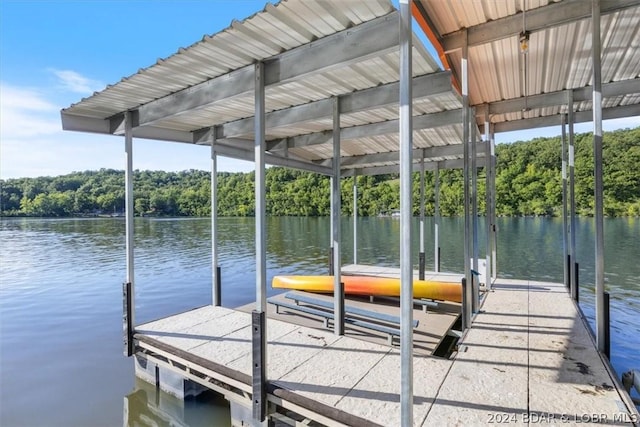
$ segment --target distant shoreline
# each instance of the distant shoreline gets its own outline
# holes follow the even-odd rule
[[[76,172],[62,176],[0,180],[0,217],[33,217],[116,216],[123,215],[125,203],[124,172],[120,170],[103,169],[96,171]],[[561,217],[563,213],[561,141],[557,138],[537,138],[531,141],[496,145],[497,161],[495,183],[496,216],[501,217]],[[210,171],[190,170],[180,172],[134,171],[134,211],[136,216],[173,217],[208,217],[211,211]],[[604,133],[603,137],[604,161],[604,215],[608,217],[640,217],[640,132],[640,127]],[[330,189],[328,176],[279,167],[271,167],[266,170],[266,210],[268,216],[290,216],[317,217],[330,215]],[[400,207],[398,174],[371,176],[363,174],[357,177],[358,197],[358,217],[393,215]],[[253,217],[255,172],[241,173],[219,172],[218,177],[218,215],[229,217]],[[587,133],[575,136],[575,213],[581,216],[593,216],[594,193],[592,135]],[[442,169],[439,173],[439,211],[442,217],[463,216],[464,206],[462,170]],[[353,216],[353,177],[341,179],[342,215]],[[425,175],[425,215],[435,215],[435,174],[428,170]],[[483,216],[485,209],[485,171],[481,167],[478,171],[478,213]],[[413,174],[413,215],[419,214],[420,199],[419,192],[420,178],[417,172]]]

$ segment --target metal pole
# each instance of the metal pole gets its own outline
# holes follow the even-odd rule
[[[132,151],[133,135],[132,131],[133,125],[131,112],[125,112],[125,161],[126,165],[125,172],[125,216],[126,222],[125,226],[126,244],[126,280],[123,285],[124,343],[124,353],[127,357],[132,356],[135,352],[133,337],[135,325],[135,297],[134,274],[134,210],[133,187],[133,168]]]
[[[491,280],[492,276],[491,269],[491,230],[493,225],[491,215],[491,201],[492,197],[491,186],[491,163],[490,134],[490,123],[488,110],[488,106],[485,106],[484,123],[485,139],[486,143],[485,148],[485,226],[486,230],[485,261],[485,285],[488,289],[491,288]]]
[[[129,111],[125,113],[125,158],[126,162],[125,177],[125,215],[126,223],[125,227],[126,241],[126,282],[131,284],[131,317],[130,321],[131,325],[135,325],[135,293],[134,270],[134,206],[133,183],[133,152],[132,148],[133,142],[133,122],[132,113]]]
[[[358,210],[358,199],[357,176],[357,169],[354,169],[353,180],[353,261],[354,265],[357,265],[357,232]]]
[[[490,123],[490,148],[491,152],[490,159],[491,183],[491,189],[492,195],[491,202],[492,239],[491,244],[492,276],[493,281],[497,279],[497,232],[496,209],[497,198],[496,185],[496,166],[497,164],[495,150],[495,134],[493,128]]]
[[[256,256],[256,309],[259,311],[266,311],[266,226],[265,222],[266,212],[265,167],[265,119],[264,121],[265,109],[264,68],[263,63],[257,63],[255,69],[255,165],[255,234]]]
[[[329,238],[330,246],[329,250],[328,259],[329,275],[334,276],[334,257],[333,234],[335,218],[335,215],[332,203],[334,199],[335,176],[330,176],[330,231],[329,229],[330,234]]]
[[[266,214],[265,167],[265,106],[264,67],[262,62],[255,63],[254,140],[255,168],[255,239],[256,261],[256,307],[252,314],[252,344],[253,366],[252,386],[253,396],[253,418],[263,422],[266,412],[267,347],[266,318],[266,228],[265,220]]]
[[[413,331],[412,327],[413,315],[413,271],[411,251],[412,191],[412,50],[411,42],[412,38],[410,0],[400,0],[399,40],[400,50],[400,87],[399,106],[400,178],[400,223],[401,227],[400,244],[401,288],[400,302],[401,308],[400,341],[401,363],[401,388],[400,392],[401,408],[401,427],[413,426]]]
[[[604,292],[604,322],[605,326],[604,333],[604,353],[608,360],[612,359],[611,358],[610,331],[610,295],[608,292]]]
[[[424,225],[425,221],[425,171],[424,150],[423,150],[421,162],[420,173],[420,232],[419,243],[420,247],[419,254],[419,279],[424,281],[425,277],[425,234],[424,236],[425,229]]]
[[[567,174],[566,131],[566,116],[561,113],[561,150],[562,172],[561,178],[562,180],[562,215],[563,221],[562,225],[563,229],[562,233],[563,237],[563,253],[564,275],[564,283],[567,288],[570,284],[570,266],[567,261],[569,256],[568,239],[568,229],[567,194]]]
[[[334,276],[334,333],[337,335],[344,335],[344,290],[341,284],[340,233],[340,220],[341,204],[340,181],[340,161],[341,157],[340,144],[340,106],[339,97],[333,98],[333,130],[332,134],[333,138],[333,169],[331,210],[333,211],[332,231],[333,262]]]
[[[570,272],[571,294],[573,299],[578,302],[578,288],[579,284],[576,272],[576,266],[578,262],[576,248],[576,237],[577,233],[576,224],[575,184],[575,174],[574,159],[575,155],[574,142],[574,116],[573,91],[569,91],[568,102],[569,146],[568,158],[569,170],[569,196],[570,226],[569,230],[570,236],[569,252],[571,260]]]
[[[434,187],[434,256],[434,271],[439,273],[440,269],[440,254],[439,239],[440,217],[440,212],[439,203],[440,193],[439,164],[437,161],[434,172],[435,189]]]
[[[467,34],[465,30],[465,41],[462,50],[462,92],[463,152],[463,168],[464,190],[464,273],[467,285],[462,298],[462,325],[463,329],[469,328],[471,323],[472,309],[472,299],[473,299],[471,283],[470,247],[471,231],[469,206],[470,204],[469,167],[469,111],[468,88],[468,72],[467,65],[468,51]]]
[[[471,156],[471,191],[472,211],[471,213],[472,219],[471,223],[472,227],[472,252],[473,258],[472,267],[474,271],[478,271],[479,248],[478,239],[478,225],[477,180],[477,147],[476,143],[477,139],[476,133],[477,129],[475,117],[476,117],[475,109],[471,109],[470,130]],[[472,312],[477,313],[479,306],[479,288],[478,277],[474,276],[472,282],[473,288]]]
[[[221,306],[221,294],[218,261],[218,229],[217,206],[217,163],[216,140],[216,127],[212,127],[211,130],[211,235],[212,245],[211,249],[212,263],[212,305],[217,306]]]
[[[605,315],[604,294],[605,290],[604,277],[604,244],[603,221],[603,165],[602,132],[602,109],[601,54],[600,25],[600,0],[592,0],[592,40],[593,84],[593,114],[594,130],[593,139],[595,168],[594,172],[595,178],[595,211],[594,215],[596,232],[595,247],[595,273],[596,307],[596,335],[598,348],[601,352],[605,352]]]

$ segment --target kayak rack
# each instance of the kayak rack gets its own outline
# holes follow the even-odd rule
[[[394,346],[395,337],[400,337],[400,317],[347,305],[345,305],[345,323],[354,326],[387,334],[387,341],[389,345]],[[333,302],[294,292],[288,292],[284,298],[294,301],[291,303],[278,299],[270,298],[267,302],[276,306],[276,313],[280,313],[280,308],[284,308],[291,311],[301,312],[322,318],[325,328],[330,329],[331,327],[330,321],[334,321]],[[417,327],[419,323],[417,319],[412,322],[413,329]]]

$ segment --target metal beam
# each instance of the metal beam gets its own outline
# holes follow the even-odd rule
[[[426,148],[413,149],[411,152],[412,159],[417,160],[424,158],[428,161],[429,159],[434,158],[457,156],[462,156],[463,152],[462,144],[450,144],[452,145],[437,146]],[[343,168],[346,167],[357,166],[374,163],[398,162],[398,151],[391,151],[388,152],[343,157],[341,164]],[[331,164],[331,159],[313,162],[327,166]],[[479,150],[483,149],[485,143],[479,142]],[[485,152],[479,151],[478,155],[483,156]]]
[[[399,125],[399,120],[389,120],[386,121],[362,125],[353,126],[342,129],[341,135],[344,140],[355,139],[392,133],[396,133]],[[413,130],[418,130],[444,126],[456,124],[460,124],[460,116],[461,110],[457,109],[455,110],[450,110],[434,113],[425,114],[413,117],[412,126]]]
[[[400,0],[399,39],[400,48],[399,75],[400,86],[399,97],[399,131],[400,165],[400,270],[401,287],[400,294],[401,321],[400,326],[401,387],[400,394],[400,414],[402,427],[408,427],[414,425],[413,412],[414,399],[413,380],[413,330],[412,326],[413,316],[413,264],[411,243],[412,239],[412,165],[413,161],[412,90],[412,20],[409,0]]]
[[[451,169],[463,169],[463,159],[453,159],[451,160],[425,162],[425,171],[434,171],[437,166],[440,170]],[[358,168],[357,170],[359,175],[366,176],[390,174],[399,173],[399,165],[389,165],[387,166],[376,166],[365,168]],[[342,169],[342,177],[353,176],[355,169]],[[477,159],[477,167],[480,168],[485,167],[486,163],[484,156]],[[412,166],[412,172],[419,172],[421,168],[420,162],[414,162]]]
[[[472,307],[472,294],[471,267],[470,262],[471,250],[470,246],[471,242],[471,230],[469,206],[470,202],[469,167],[469,133],[470,123],[468,87],[468,52],[467,35],[465,30],[461,61],[462,111],[463,135],[462,141],[463,149],[463,178],[464,208],[464,272],[466,285],[463,289],[462,302],[462,329],[465,330],[471,327]]]
[[[339,336],[344,335],[344,289],[341,282],[341,187],[340,164],[341,155],[340,142],[340,99],[336,96],[333,100],[333,155],[332,176],[331,183],[332,187],[331,196],[331,210],[333,214],[332,229],[332,251],[334,271],[334,333]]]
[[[397,11],[387,15],[284,52],[264,61],[264,86],[284,83],[311,74],[315,74],[363,60],[397,49]],[[143,126],[196,109],[202,108],[231,97],[251,93],[254,76],[254,65],[249,65],[239,69],[150,102],[139,107],[139,125]]]
[[[253,410],[253,418],[257,421],[264,421],[266,413],[266,387],[268,367],[267,362],[267,338],[266,315],[267,307],[266,296],[267,292],[266,273],[266,252],[267,248],[266,235],[266,218],[265,143],[265,129],[264,122],[265,100],[264,67],[262,62],[254,64],[254,82],[255,134],[254,152],[255,166],[255,237],[256,271],[256,299],[255,308],[252,312],[252,392]]]
[[[94,133],[124,135],[123,114],[107,119],[100,119],[74,115],[61,111],[62,130]],[[200,129],[192,132],[149,126],[133,128],[133,138],[209,145],[211,128]],[[330,116],[330,112],[324,117],[331,100],[325,99],[289,109],[280,110],[267,114],[267,118],[274,114],[272,121],[266,120],[267,128]],[[398,82],[345,95],[340,102],[360,111],[368,104],[372,108],[397,102]],[[573,93],[575,102],[591,100],[591,87],[574,89],[529,96],[526,104],[531,108],[539,108],[564,105],[569,93]],[[331,140],[331,130],[266,142],[268,151],[327,143]],[[421,92],[423,97],[451,90],[449,71],[414,78],[414,92]],[[414,130],[459,123],[460,110],[448,111],[417,116],[414,121]],[[254,119],[251,117],[219,126],[218,141],[223,142],[235,137],[252,133]],[[538,127],[555,126],[557,119],[534,118],[497,123],[496,133]],[[392,121],[343,128],[342,140],[355,138],[357,133],[366,136],[388,133],[387,130],[398,122]],[[602,84],[602,93],[604,98],[640,92],[640,78]],[[521,111],[525,102],[522,98],[489,103],[490,114],[502,114]],[[604,109],[602,118],[607,119],[640,115],[640,110],[634,105]],[[132,111],[133,123],[136,123],[136,114]],[[579,116],[583,122],[582,117],[590,117],[589,113]],[[457,121],[452,118],[458,113]],[[397,97],[393,100],[390,94]]]
[[[492,285],[491,262],[491,232],[493,225],[491,213],[491,201],[492,197],[491,184],[491,168],[489,167],[485,169],[485,231],[486,235],[485,248],[485,285],[487,289],[491,289]],[[480,148],[479,151],[484,151],[485,157],[489,160],[488,164],[490,165],[490,160],[491,156],[490,149],[490,119],[487,107],[484,110],[484,123],[485,145],[484,150]]]
[[[491,242],[491,254],[492,264],[491,269],[492,275],[492,279],[497,280],[497,234],[496,211],[497,192],[496,191],[496,165],[497,167],[495,148],[495,135],[492,124],[489,124],[489,131],[490,137],[489,141],[490,147],[490,156],[483,160],[487,161],[486,165],[491,175],[491,191],[492,195],[491,202],[491,218],[493,226],[491,232],[492,241]]]
[[[473,26],[442,36],[441,44],[446,52],[463,48],[465,40],[465,29],[467,33],[467,46],[471,47],[511,37],[516,36],[522,31],[522,13],[513,15]],[[558,3],[553,3],[543,7],[527,10],[526,15],[527,31],[534,32],[581,20],[591,18],[591,3],[581,0],[566,0]],[[626,8],[640,5],[639,0],[601,0],[601,14],[609,14]]]
[[[372,88],[357,91],[341,96],[341,114],[347,114],[390,105],[398,103],[398,82],[394,82]],[[328,118],[332,115],[332,100],[328,98],[267,113],[265,117],[267,129],[286,126],[291,124]],[[451,92],[451,73],[447,71],[413,77],[414,98],[421,98]],[[253,128],[253,116],[221,125],[219,137],[232,137],[250,134]],[[268,150],[274,149],[273,145],[268,145]]]
[[[559,118],[557,114],[548,116],[504,122],[494,123],[494,132],[498,133],[545,127],[557,126]],[[602,118],[605,120],[629,117],[640,116],[640,104],[621,106],[602,109]],[[574,113],[574,123],[590,122],[593,120],[592,111],[587,110]]]
[[[570,231],[570,250],[571,262],[570,269],[571,295],[573,299],[577,301],[578,295],[577,281],[575,265],[578,261],[576,247],[576,230],[575,175],[575,164],[574,160],[575,154],[574,139],[574,104],[571,92],[569,93],[567,102],[568,110],[568,155],[569,177],[569,201],[570,223],[569,229]]]
[[[321,174],[328,176],[332,176],[332,169],[329,167],[288,157],[283,157],[269,153],[264,154],[266,164],[286,167],[298,169]],[[218,144],[216,150],[218,154],[226,157],[249,161],[255,161],[255,152],[244,148]]]
[[[396,133],[399,125],[399,119],[385,121],[342,128],[340,134],[342,140],[348,140],[387,134]],[[413,117],[413,130],[418,130],[443,126],[458,124],[460,123],[460,118],[461,110],[458,109],[421,115]],[[331,131],[323,131],[315,133],[292,137],[275,141],[271,141],[268,145],[270,151],[281,150],[285,148],[305,147],[311,145],[329,143],[331,139]]]
[[[255,233],[256,267],[256,310],[260,312],[266,312],[267,307],[266,302],[266,204],[265,175],[265,167],[266,163],[265,154],[265,143],[264,110],[265,106],[264,73],[264,68],[262,63],[255,63],[255,78],[254,84],[255,98],[255,143],[254,150],[255,172]]]
[[[478,241],[478,230],[479,226],[478,219],[478,204],[477,177],[478,173],[477,168],[477,141],[476,134],[477,128],[473,120],[470,125],[470,150],[471,196],[471,214],[472,242],[471,247],[473,260],[471,264],[474,271],[478,271],[479,246]],[[479,282],[476,276],[473,280],[473,289],[472,312],[477,313],[479,309]],[[475,117],[475,109],[471,109],[471,117]]]
[[[594,209],[595,231],[595,288],[596,310],[596,340],[598,349],[605,354],[606,348],[605,344],[608,325],[606,320],[604,259],[604,228],[603,218],[604,214],[603,195],[603,165],[602,122],[603,118],[602,105],[601,58],[601,37],[600,30],[601,0],[592,0],[592,51],[593,73],[593,123],[594,127],[593,140],[594,164],[594,191],[595,205]]]
[[[529,96],[517,98],[494,102],[488,104],[490,115],[520,112],[526,108],[533,109],[565,105],[568,93],[572,91],[574,102],[591,101],[591,87],[583,87],[574,89],[564,90]],[[602,86],[602,94],[604,98],[610,97],[621,96],[633,93],[640,93],[640,78],[631,79],[608,83]]]
[[[220,280],[218,266],[218,227],[217,204],[217,155],[216,148],[215,129],[212,129],[211,136],[211,209],[211,234],[212,278],[212,306],[221,306],[221,297]]]
[[[125,203],[126,265],[126,283],[130,283],[130,317],[128,320],[131,327],[135,327],[135,286],[134,263],[134,205],[133,182],[133,123],[131,113],[127,112],[125,116]]]
[[[110,124],[109,120],[96,118],[92,118],[70,114],[62,110],[61,113],[61,121],[63,130],[105,134],[111,134]]]

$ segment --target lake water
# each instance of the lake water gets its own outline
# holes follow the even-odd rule
[[[129,419],[166,426],[167,420],[155,414],[153,407],[176,407],[174,424],[197,425],[228,425],[228,413],[219,405],[190,400],[185,409],[166,395],[152,397],[154,391],[135,381],[132,360],[122,356],[122,284],[125,274],[124,219],[2,219],[0,223],[0,426],[122,426],[125,406]],[[141,218],[135,220],[136,294],[137,324],[209,303],[211,299],[210,246],[210,219],[155,219]],[[640,219],[605,219],[606,283],[611,295],[612,363],[619,374],[633,368],[640,369],[640,283]],[[498,263],[500,276],[561,282],[563,274],[561,220],[543,218],[499,219]],[[268,223],[268,279],[277,274],[326,274],[330,228],[328,218],[269,218]],[[252,218],[223,218],[219,227],[224,306],[234,307],[251,302],[255,293],[254,224]],[[391,218],[361,218],[358,223],[358,262],[397,267],[399,256],[399,221]],[[594,225],[591,219],[579,219],[577,232],[579,252],[582,308],[593,325],[594,301]],[[460,218],[443,219],[441,227],[442,270],[461,272],[463,267],[463,224]],[[353,261],[352,220],[343,218],[343,263]],[[427,267],[433,269],[432,220],[427,218]],[[413,243],[417,252],[417,236]],[[484,252],[481,238],[481,257]]]

